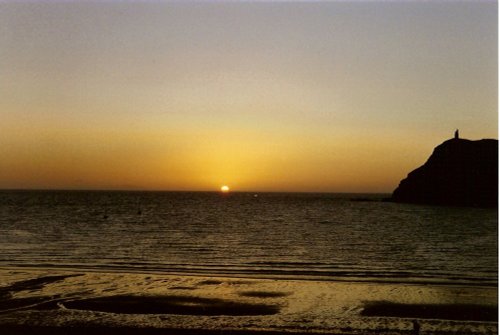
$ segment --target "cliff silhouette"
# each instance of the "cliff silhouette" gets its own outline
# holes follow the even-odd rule
[[[455,138],[448,140],[437,146],[425,164],[409,173],[407,178],[403,179],[392,195],[392,200],[398,202],[437,205],[464,206],[498,207],[498,140],[492,139],[485,139],[474,141],[459,138],[456,132]]]

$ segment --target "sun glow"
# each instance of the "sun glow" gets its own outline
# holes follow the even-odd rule
[[[220,188],[221,192],[225,193],[229,192],[230,188],[226,185],[224,185]]]

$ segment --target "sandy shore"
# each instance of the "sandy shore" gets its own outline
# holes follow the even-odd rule
[[[2,334],[217,334],[258,332],[262,334],[295,333],[366,334],[441,334],[497,334],[497,288],[414,284],[370,283],[233,278],[125,273],[114,273],[21,269],[0,269],[0,329]]]

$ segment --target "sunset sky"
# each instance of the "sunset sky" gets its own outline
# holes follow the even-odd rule
[[[465,139],[497,138],[497,73],[497,4],[493,1],[464,1],[304,2],[176,1],[34,2],[2,1],[0,5],[0,188],[191,190],[218,190],[222,184],[241,191],[392,192],[409,171],[424,163],[436,145],[453,136],[456,127]]]

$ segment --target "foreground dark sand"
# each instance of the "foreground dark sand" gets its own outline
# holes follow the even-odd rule
[[[78,272],[47,270],[3,269],[0,273],[0,334],[240,334],[252,332],[263,334],[293,333],[368,334],[443,334],[497,334],[497,288],[412,284],[372,283],[225,278],[119,273]]]

